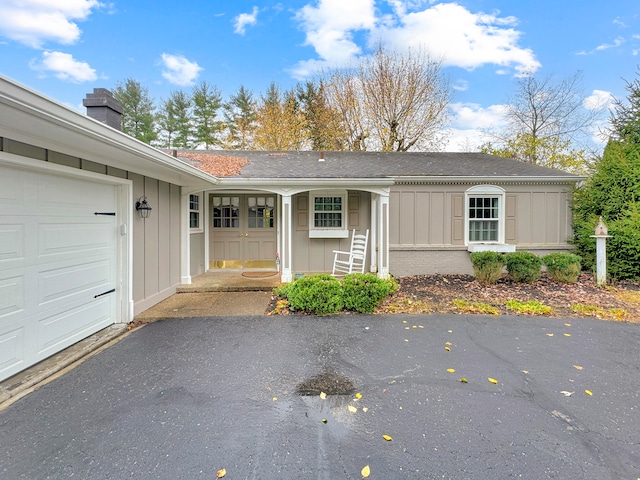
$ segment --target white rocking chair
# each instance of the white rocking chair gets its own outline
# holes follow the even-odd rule
[[[367,229],[365,234],[357,234],[354,228],[352,235],[351,247],[349,252],[334,250],[333,276],[342,276],[353,273],[364,273],[368,242],[369,230]]]

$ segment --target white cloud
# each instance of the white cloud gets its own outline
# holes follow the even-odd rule
[[[86,20],[93,10],[105,6],[97,0],[1,0],[0,5],[0,35],[34,48],[41,48],[45,42],[52,41],[63,44],[73,44],[79,39],[81,31],[76,22]]]
[[[186,59],[184,56],[174,55],[163,53],[161,57],[164,68],[162,76],[171,83],[180,86],[189,86],[193,85],[200,72],[203,68],[199,66],[196,62],[192,62]]]
[[[611,92],[599,90],[593,90],[592,94],[585,98],[583,102],[583,106],[588,110],[607,110],[613,106],[614,98]]]
[[[603,44],[600,45],[596,47],[596,51],[600,51],[612,48],[614,48],[618,47],[624,43],[625,43],[625,39],[621,37],[617,37],[612,44],[607,43]]]
[[[247,25],[254,25],[257,23],[258,7],[254,6],[251,14],[243,13],[235,17],[235,25],[234,32],[241,35],[245,34]]]
[[[38,62],[34,60],[30,64],[31,68],[37,71],[44,72],[45,76],[48,71],[59,79],[76,83],[95,81],[97,77],[95,69],[91,68],[88,63],[75,60],[72,55],[65,53],[53,51],[44,51],[42,54],[42,60]]]
[[[450,105],[451,117],[451,127],[449,131],[449,140],[445,150],[448,151],[476,151],[479,146],[490,139],[487,133],[490,130],[497,130],[505,125],[505,117],[506,105],[492,105],[486,108],[474,103],[454,103]]]
[[[346,66],[362,53],[361,46],[356,40],[356,34],[363,34],[371,47],[379,42],[392,49],[401,51],[410,47],[426,49],[434,59],[442,59],[444,66],[456,66],[471,70],[489,64],[497,65],[504,72],[522,75],[536,71],[541,65],[532,50],[519,45],[521,32],[516,29],[517,19],[511,16],[500,17],[498,13],[486,14],[481,12],[473,13],[457,3],[439,3],[425,9],[423,4],[435,2],[422,0],[388,0],[393,12],[382,15],[376,8],[376,0],[319,0],[316,6],[306,5],[295,15],[306,35],[305,44],[314,47],[318,58],[301,62],[292,70],[295,75],[301,76],[315,68],[326,66]]]

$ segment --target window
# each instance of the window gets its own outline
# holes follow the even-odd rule
[[[343,190],[341,191],[331,191],[311,192],[310,194],[309,225],[310,223],[309,236],[312,238],[344,238],[348,237],[347,223],[347,192]]]
[[[471,187],[465,194],[467,218],[465,229],[466,229],[466,244],[481,243],[496,243],[500,244],[504,243],[504,201],[505,193],[503,189],[499,187],[487,185]]]
[[[251,196],[247,197],[248,217],[248,228],[274,228],[274,214],[275,198],[271,196],[257,196],[259,197]]]
[[[200,217],[200,195],[196,194],[191,194],[189,197],[189,221],[190,229],[195,230],[201,230]]]
[[[224,197],[214,196],[212,200],[212,224],[213,228],[239,228],[240,206],[240,197],[237,196],[233,197],[228,196]]]

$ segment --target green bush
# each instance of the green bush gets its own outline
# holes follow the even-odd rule
[[[530,252],[524,251],[519,251],[506,254],[505,257],[507,271],[516,282],[532,283],[538,280],[541,274],[541,266],[542,262],[540,257]]]
[[[473,267],[475,277],[479,282],[487,284],[494,284],[501,276],[504,265],[505,267],[504,255],[498,252],[486,251],[481,252],[474,252],[470,254],[470,256]]]
[[[376,275],[369,273],[353,273],[345,276],[342,280],[342,284],[344,295],[344,306],[347,310],[351,310],[363,313],[372,313],[382,300],[389,295],[396,291],[398,287],[397,283],[392,279],[386,280],[378,278]]]
[[[581,271],[581,257],[575,254],[569,253],[553,253],[545,256],[542,260],[543,264],[546,266],[549,276],[554,280],[564,283],[575,283]]]
[[[328,274],[316,274],[302,277],[284,288],[291,309],[304,311],[317,314],[327,314],[334,313],[343,309],[344,305],[343,298],[343,289],[340,281]]]

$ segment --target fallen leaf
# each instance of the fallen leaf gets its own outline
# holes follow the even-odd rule
[[[385,387],[382,391],[382,393],[386,393],[387,391],[387,390]]]
[[[565,323],[564,325],[568,327],[572,326],[571,325],[570,323]]]
[[[468,382],[467,378],[463,377],[461,377],[460,380],[460,382],[464,383],[468,383]]]
[[[322,399],[326,399],[327,396],[325,392],[321,392],[320,394],[320,398]]]
[[[368,410],[368,407],[363,407],[362,409],[365,414]]]
[[[218,478],[222,478],[226,476],[226,468],[225,470],[224,468],[217,471],[216,476]]]
[[[322,423],[327,424],[328,420],[325,418],[323,418],[322,421]]]
[[[564,333],[564,336],[569,337],[572,335],[568,333]]]
[[[358,412],[357,411],[357,408],[353,406],[349,405],[348,408],[349,412],[354,413]]]
[[[456,372],[455,371],[455,369],[451,368],[447,369],[447,372],[452,373]]]
[[[446,342],[445,345],[450,346],[453,344],[450,342]]]
[[[355,395],[356,399],[360,399],[362,398],[362,394],[360,393],[356,393]]]
[[[593,394],[592,391],[591,391],[587,389],[586,391],[585,389],[585,393],[590,396],[594,395]]]
[[[445,346],[445,350],[448,351],[450,351],[450,348],[447,346]]]
[[[565,396],[569,397],[575,392],[563,391],[559,392]]]
[[[498,384],[498,380],[494,378],[490,377],[488,377],[488,381],[492,383],[493,384]]]
[[[452,330],[448,330],[448,333],[453,333],[453,331]]]
[[[415,325],[412,326],[413,329],[417,329],[417,326]]]
[[[579,365],[574,365],[572,366],[578,370],[583,370],[583,367]]]
[[[546,335],[550,337],[552,337],[555,335],[552,333],[547,333]]]
[[[391,436],[387,435],[382,435],[382,438],[387,441],[391,441],[393,440]]]
[[[405,324],[407,323],[407,320],[403,320],[402,323]]]
[[[274,402],[278,400],[278,398],[277,397],[273,397],[273,400]]]
[[[530,372],[527,370],[522,370],[520,371],[524,374],[528,374]]]
[[[362,478],[368,478],[370,475],[370,469],[369,465],[366,465],[366,466],[362,468],[361,473]]]

